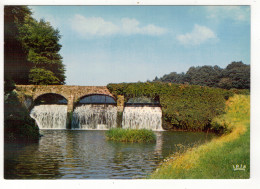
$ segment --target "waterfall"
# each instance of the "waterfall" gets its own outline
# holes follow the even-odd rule
[[[122,127],[126,129],[128,128],[135,129],[144,129],[159,130],[163,130],[162,127],[162,120],[161,122],[162,116],[162,111],[160,107],[156,107],[140,106],[133,107],[129,106],[128,108],[127,105],[124,109]]]
[[[39,129],[66,129],[67,108],[67,105],[36,105],[31,111],[30,115],[36,122],[39,127]]]
[[[85,129],[87,130],[92,129],[101,130],[105,130],[116,127],[117,109],[117,107],[113,105],[108,105],[102,104],[96,105],[87,104],[89,105],[82,105],[75,108],[73,113],[72,122],[72,129]]]

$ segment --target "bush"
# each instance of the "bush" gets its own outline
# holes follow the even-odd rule
[[[106,132],[106,136],[108,140],[123,142],[128,142],[135,143],[133,142],[148,143],[154,142],[156,141],[156,137],[155,133],[151,130],[143,129],[138,130],[136,129],[128,129],[114,128],[112,129],[111,129]]]
[[[116,96],[119,95],[124,95],[126,103],[130,98],[133,98],[145,96],[154,99],[159,99],[160,103],[162,107],[163,118],[163,122],[170,123],[171,127],[167,126],[166,130],[170,128],[195,131],[202,131],[210,128],[210,125],[213,118],[220,114],[224,113],[225,102],[228,98],[234,94],[232,91],[216,88],[205,87],[194,85],[177,84],[167,83],[153,82],[155,83],[132,83],[110,84],[107,86],[111,93]],[[168,123],[163,125],[169,125]]]

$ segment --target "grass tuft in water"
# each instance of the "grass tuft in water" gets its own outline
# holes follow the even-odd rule
[[[107,140],[109,140],[121,142],[128,142],[133,143],[137,142],[142,143],[151,143],[156,141],[156,136],[154,132],[152,130],[142,129],[136,130],[138,129],[127,129],[117,128],[113,128],[107,131],[106,132],[106,136]]]

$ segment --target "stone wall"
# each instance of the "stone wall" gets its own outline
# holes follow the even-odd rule
[[[73,111],[73,107],[75,103],[76,102],[81,98],[88,95],[95,94],[99,94],[108,95],[114,98],[115,100],[118,97],[114,97],[109,91],[106,86],[79,86],[59,85],[16,85],[16,91],[21,92],[26,95],[31,97],[33,100],[37,99],[41,95],[49,93],[53,93],[61,95],[68,100],[68,112],[69,112]],[[121,101],[122,97],[120,97],[120,110],[122,109],[121,105]]]

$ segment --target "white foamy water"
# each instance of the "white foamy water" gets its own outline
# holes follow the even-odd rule
[[[31,111],[30,115],[36,122],[39,127],[39,129],[66,129],[67,109],[67,105],[36,105]]]
[[[145,107],[126,107],[124,108],[123,117],[122,128],[126,129],[130,128],[131,129],[147,129],[156,130],[158,131],[163,130],[162,125],[162,111],[160,107],[149,107],[143,106]]]
[[[72,129],[84,129],[89,130],[93,129],[98,130],[105,130],[116,127],[117,111],[117,107],[112,105],[103,105],[105,104],[99,105],[93,105],[87,104],[89,105],[82,105],[75,108],[73,113],[72,122]]]

